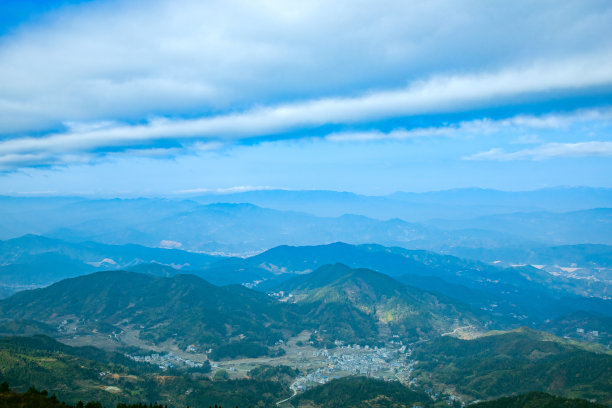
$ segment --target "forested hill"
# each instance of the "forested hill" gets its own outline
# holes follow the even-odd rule
[[[606,406],[588,401],[583,399],[569,399],[551,395],[546,393],[533,391],[529,393],[510,397],[505,397],[492,401],[482,402],[472,405],[473,408],[605,408]]]
[[[366,319],[376,324],[384,323],[395,334],[408,341],[416,341],[423,336],[432,337],[460,326],[472,326],[481,328],[490,319],[485,313],[473,309],[467,305],[453,299],[402,284],[387,275],[366,269],[354,269],[341,264],[324,266],[309,274],[297,276],[281,284],[278,289],[291,294],[291,300],[299,305],[322,305],[315,308],[317,319],[324,323],[328,332],[333,333],[365,314]],[[337,314],[341,311],[354,310],[352,320],[340,319],[332,315],[326,316],[325,309],[333,309]]]
[[[76,330],[114,332],[118,333],[128,326],[138,330],[142,339],[156,343],[175,337],[185,347],[190,344],[212,347],[225,343],[228,338],[240,335],[248,342],[261,344],[265,355],[267,345],[282,337],[281,329],[290,330],[299,319],[289,318],[289,310],[267,295],[238,286],[217,287],[193,275],[179,275],[169,278],[164,278],[124,271],[109,271],[96,273],[59,282],[46,288],[22,292],[0,302],[0,315],[14,319],[28,319],[56,325],[65,322],[74,322]]]
[[[217,287],[194,275],[178,275],[166,278],[124,271],[107,271],[61,281],[46,288],[21,292],[0,302],[0,316],[11,319],[26,319],[53,325],[69,325],[78,334],[92,331],[118,334],[126,330],[135,330],[143,341],[158,343],[171,339],[184,348],[191,344],[207,349],[213,347],[215,357],[255,356],[267,354],[277,341],[307,330],[318,330],[329,343],[337,339],[347,343],[376,344],[388,340],[377,330],[380,324],[388,325],[392,332],[409,342],[447,332],[459,325],[481,327],[488,319],[487,315],[451,298],[403,285],[386,275],[366,269],[352,269],[340,264],[323,267],[313,273],[297,277],[280,286],[278,290],[295,291],[297,302],[282,302],[266,294],[237,285]],[[243,351],[226,349],[231,342],[232,348],[238,347]]]
[[[417,363],[415,370],[420,379],[434,388],[452,384],[457,391],[471,399],[487,399],[536,390],[548,392],[568,397],[577,397],[593,399],[601,403],[612,404],[612,356],[609,351],[597,352],[559,339],[549,334],[523,328],[515,331],[485,336],[472,340],[463,340],[447,336],[441,337],[417,346],[414,353]]]
[[[412,391],[398,383],[388,382],[364,378],[348,378],[334,381],[309,391],[294,399],[293,404],[297,404],[301,407],[322,408],[397,408],[409,406],[413,402],[413,406],[419,406],[424,408],[449,406],[446,401],[436,404],[425,394]],[[606,406],[579,399],[568,399],[540,392],[530,392],[530,393],[483,402],[471,405],[475,408],[606,408]],[[5,382],[0,385],[0,408],[101,408],[106,407],[99,402],[93,401],[85,403],[79,401],[74,404],[68,404],[58,399],[54,394],[50,395],[46,390],[40,391],[33,387],[22,393],[11,391],[8,384]],[[168,408],[168,406],[156,403],[121,403],[116,403],[116,408]],[[223,408],[223,406],[214,404],[214,408]]]

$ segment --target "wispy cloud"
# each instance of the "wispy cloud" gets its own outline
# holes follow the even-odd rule
[[[62,155],[108,149],[127,148],[135,145],[149,150],[156,141],[171,140],[182,142],[186,140],[223,141],[233,141],[265,136],[276,135],[296,129],[306,129],[328,124],[351,124],[410,115],[439,112],[451,112],[484,105],[493,99],[497,100],[540,92],[560,91],[575,88],[612,84],[612,56],[598,56],[580,60],[556,62],[524,68],[474,75],[463,75],[435,77],[426,81],[418,81],[405,88],[368,93],[354,97],[324,98],[267,107],[261,107],[237,113],[188,119],[153,119],[144,124],[133,125],[110,122],[87,124],[72,124],[66,132],[39,137],[20,137],[0,142],[0,163],[5,169],[13,166],[53,164]],[[540,126],[556,126],[563,121],[552,116],[547,118],[521,117],[512,119],[511,125]],[[405,138],[416,134],[400,131],[388,137]],[[376,133],[362,136],[368,138],[379,137]],[[424,131],[431,133],[439,130],[431,129]],[[484,121],[480,126],[488,125]]]
[[[398,88],[410,81],[426,80],[433,74],[445,78],[534,66],[544,69],[548,61],[579,61],[591,56],[602,55],[600,69],[605,68],[612,44],[610,24],[612,5],[601,1],[567,0],[561,6],[556,2],[519,0],[506,4],[502,13],[498,5],[467,1],[439,0],[428,2],[385,0],[383,5],[360,0],[312,1],[276,0],[253,2],[242,0],[161,0],[107,1],[101,0],[65,8],[45,18],[39,18],[0,40],[0,134],[47,130],[67,121],[94,122],[110,120],[141,122],[150,116],[195,116],[203,112],[224,112],[256,105],[269,106],[274,103],[322,98],[337,95],[354,95],[365,90]],[[590,70],[579,70],[569,86],[579,86],[580,78],[589,80]]]
[[[247,185],[245,186],[236,186],[224,188],[211,189],[209,188],[199,188],[180,190],[174,192],[171,194],[183,195],[206,194],[223,194],[242,193],[246,192],[257,191],[278,190],[279,189],[271,186],[253,186]]]
[[[464,160],[480,160],[503,161],[528,160],[543,160],[556,158],[577,157],[612,157],[612,142],[606,141],[587,141],[589,142],[567,143],[547,143],[531,149],[524,149],[512,152],[507,152],[499,148],[495,148],[469,156],[464,157]]]
[[[333,133],[326,136],[326,140],[337,142],[366,142],[380,140],[399,140],[436,137],[458,137],[490,135],[504,131],[519,135],[510,143],[519,144],[532,144],[541,143],[542,139],[538,136],[537,132],[545,131],[566,130],[573,127],[591,123],[602,124],[612,122],[612,108],[604,107],[603,108],[589,109],[563,113],[552,113],[541,115],[518,115],[503,119],[496,120],[484,118],[437,126],[409,129],[400,128],[387,132],[377,130],[363,131],[348,131]]]

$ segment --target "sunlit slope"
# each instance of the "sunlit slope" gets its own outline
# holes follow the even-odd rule
[[[476,329],[481,328],[487,321],[487,317],[482,313],[476,312],[466,305],[447,297],[404,285],[386,275],[366,269],[353,269],[341,264],[323,266],[312,273],[293,278],[280,285],[277,290],[285,292],[285,295],[292,294],[288,301],[303,305],[309,305],[313,311],[310,317],[320,319],[331,338],[337,332],[351,326],[358,320],[363,331],[362,335],[375,336],[369,330],[388,330],[390,335],[397,335],[406,341],[413,341],[430,336],[434,336],[461,326],[472,326]],[[347,315],[352,312],[358,319],[349,320],[335,317],[330,311]]]

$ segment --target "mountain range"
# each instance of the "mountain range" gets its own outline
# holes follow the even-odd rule
[[[556,254],[554,259],[578,260],[589,257],[590,268],[597,268],[604,280],[583,279],[566,275],[555,274],[529,265],[501,267],[502,263],[485,263],[432,252],[374,245],[353,245],[342,243],[303,247],[280,246],[248,258],[227,258],[173,249],[148,248],[135,245],[116,246],[89,242],[77,244],[55,239],[29,235],[0,243],[2,287],[8,295],[20,289],[44,286],[67,277],[78,276],[99,270],[122,269],[163,277],[171,277],[181,273],[194,274],[216,285],[242,284],[263,292],[274,291],[284,281],[309,272],[328,264],[342,263],[352,268],[366,268],[386,274],[403,283],[427,291],[432,291],[468,304],[476,309],[487,310],[498,319],[504,318],[507,322],[536,325],[548,319],[556,319],[568,313],[583,311],[609,315],[611,308],[606,297],[610,290],[610,285],[605,279],[607,247],[576,246],[554,247],[549,250]]]
[[[167,199],[147,198],[123,199],[96,199],[72,197],[0,197],[0,210],[5,216],[0,221],[0,239],[9,239],[32,233],[75,242],[94,241],[109,244],[125,244],[132,243],[153,247],[180,248],[211,253],[250,255],[280,245],[310,245],[340,241],[356,244],[375,242],[384,245],[452,252],[457,248],[532,248],[551,245],[596,244],[611,245],[612,195],[609,190],[593,189],[562,189],[517,193],[467,189],[444,192],[416,194],[400,193],[384,197],[369,197],[352,195],[348,193],[296,191],[261,191],[232,195],[210,195]],[[427,209],[429,216],[419,216],[415,207]]]
[[[165,278],[131,272],[116,271],[102,272],[64,280],[45,288],[18,293],[0,302],[0,316],[16,320],[32,320],[57,327],[68,336],[95,333],[105,339],[121,341],[122,337],[137,336],[143,344],[154,345],[169,341],[182,349],[192,344],[202,349],[212,348],[218,357],[239,353],[250,356],[274,353],[275,343],[306,330],[319,332],[321,340],[330,345],[337,339],[346,343],[379,344],[396,335],[409,342],[441,334],[462,325],[481,327],[488,322],[486,314],[456,300],[402,284],[383,274],[365,269],[352,269],[341,264],[322,267],[310,274],[295,277],[280,284],[276,291],[291,293],[291,301],[277,300],[266,294],[237,285],[217,287],[194,275],[181,275]]]

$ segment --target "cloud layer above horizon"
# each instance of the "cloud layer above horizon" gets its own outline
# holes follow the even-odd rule
[[[329,188],[344,189],[346,163],[357,162],[361,154],[384,155],[390,144],[400,148],[422,169],[403,170],[421,173],[448,162],[447,172],[455,172],[454,166],[472,166],[474,175],[509,162],[526,171],[535,160],[547,174],[537,185],[608,183],[589,173],[612,169],[612,27],[612,4],[604,0],[490,3],[479,1],[384,2],[347,1],[125,1],[60,2],[56,8],[28,16],[5,17],[0,44],[0,188],[10,194],[25,182],[30,190],[52,182],[71,192],[64,176],[76,172],[112,177],[106,163],[132,161],[134,166],[167,166],[173,177],[207,168],[214,161],[221,167],[245,169],[218,186],[218,180],[193,180],[185,188],[223,188],[246,185],[242,180],[256,162],[275,162],[267,156],[278,148],[298,162],[308,153],[313,164],[328,152],[338,149],[338,167],[328,166],[326,179],[339,175]],[[297,183],[268,174],[248,183],[289,188],[319,188],[318,178]],[[557,160],[588,169],[582,171],[583,180],[564,180],[558,170]],[[474,178],[474,185],[521,188],[508,177],[497,181]],[[432,180],[432,188],[449,187],[442,170]],[[150,181],[134,178],[135,191],[148,189]],[[393,188],[390,180],[386,189],[411,188],[404,184]],[[429,153],[411,158],[421,147]],[[390,177],[392,170],[381,171],[378,177]],[[290,172],[279,163],[276,172]]]

